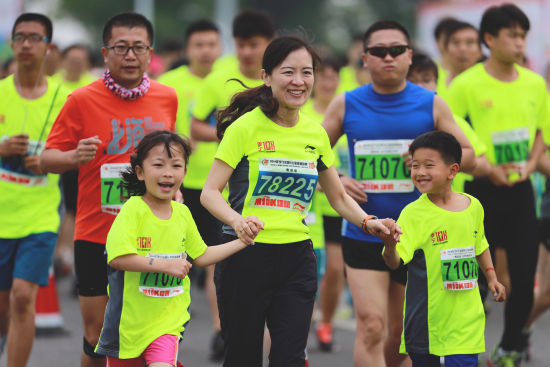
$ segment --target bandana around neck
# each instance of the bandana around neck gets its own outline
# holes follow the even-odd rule
[[[104,74],[103,77],[105,85],[114,95],[124,100],[134,100],[143,96],[148,92],[150,85],[150,81],[148,75],[145,73],[143,73],[142,81],[137,87],[130,89],[124,87],[117,84],[111,75],[109,70],[107,69]]]

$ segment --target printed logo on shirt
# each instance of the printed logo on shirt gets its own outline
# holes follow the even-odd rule
[[[481,101],[481,107],[484,108],[489,108],[493,107],[493,101],[489,99],[487,100],[485,100]]]
[[[137,237],[137,246],[138,250],[145,251],[150,251],[151,249],[151,237]]]
[[[112,139],[109,143],[107,149],[107,154],[113,155],[126,153],[131,147],[135,148],[146,134],[155,130],[162,130],[166,129],[166,124],[163,122],[153,122],[152,116],[141,119],[130,117],[132,118],[125,118],[123,122],[121,120],[113,119],[111,120],[112,134]]]
[[[268,140],[270,141],[265,141],[257,142],[259,152],[275,152],[275,145],[273,140]]]
[[[254,202],[254,206],[270,207],[279,208],[283,208],[288,209],[292,206],[290,206],[291,202],[287,200],[272,198],[268,196],[263,196],[265,197],[256,198]],[[296,203],[295,205],[294,203],[294,209],[297,209],[296,206],[297,205],[303,209],[299,210],[302,212],[306,208]]]
[[[447,232],[446,230],[442,230],[442,231],[433,232],[431,235],[432,245],[440,245],[444,244],[448,242]]]
[[[313,154],[315,154],[316,147],[310,145],[306,145],[305,148],[305,152]]]

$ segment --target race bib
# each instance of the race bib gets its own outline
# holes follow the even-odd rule
[[[441,268],[443,285],[446,290],[453,291],[471,290],[477,286],[478,272],[478,264],[475,255],[475,247],[474,246],[442,250],[440,250],[441,262]]]
[[[101,211],[107,213],[116,215],[119,213],[122,206],[129,196],[126,190],[124,189],[122,181],[121,173],[130,167],[130,163],[116,163],[112,164],[103,164],[100,171],[101,187]]]
[[[147,296],[159,298],[168,298],[177,296],[184,293],[183,283],[183,279],[165,274],[166,273],[160,273],[142,272],[140,276],[139,291],[143,294]],[[173,260],[186,258],[186,253],[165,254],[149,253],[147,257],[156,259]]]
[[[365,140],[356,142],[354,146],[355,164],[355,177],[361,185],[364,192],[371,193],[406,193],[414,191],[414,186],[410,178],[411,174],[409,169],[405,164],[402,154],[406,153],[412,140],[404,139],[397,140]]]
[[[494,151],[496,164],[503,166],[510,173],[515,172],[521,174],[525,168],[529,155],[529,132],[528,128],[520,128],[518,129],[494,132],[491,135]]]
[[[318,181],[317,162],[311,161],[294,159],[274,158],[263,158],[259,160],[259,168],[258,179],[250,201],[250,207],[265,208],[289,211],[296,211],[307,215],[308,209]]]
[[[0,180],[3,181],[26,186],[46,186],[48,183],[48,178],[47,174],[36,174],[30,171],[25,165],[24,157],[20,155],[13,155],[15,156],[4,157],[0,157]],[[40,155],[44,148],[45,142],[30,140],[26,155]],[[2,142],[8,137],[6,136],[0,138],[0,142]]]

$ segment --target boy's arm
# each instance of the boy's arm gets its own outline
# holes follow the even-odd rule
[[[488,287],[494,297],[493,299],[498,302],[502,302],[506,300],[506,293],[505,288],[497,279],[496,273],[494,268],[489,249],[488,248],[476,257],[479,265],[485,276],[488,282]]]
[[[220,245],[207,247],[204,253],[193,261],[193,264],[201,267],[205,267],[216,263],[222,260],[247,247],[247,245],[239,239],[233,241],[225,243]]]
[[[185,278],[193,265],[185,259],[169,260],[149,258],[134,254],[128,254],[126,255],[118,256],[108,264],[113,268],[119,270],[135,272],[152,272],[163,273],[180,278]]]
[[[394,239],[388,238],[384,240],[385,247],[382,254],[384,261],[389,268],[393,270],[397,269],[401,263],[401,259],[396,249],[396,243],[397,243]]]

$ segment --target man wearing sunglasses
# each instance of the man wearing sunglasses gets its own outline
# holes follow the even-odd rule
[[[397,218],[404,206],[421,196],[410,180],[408,146],[412,140],[422,133],[437,129],[453,134],[463,147],[463,169],[473,169],[473,149],[464,134],[455,123],[449,108],[444,101],[433,93],[406,81],[406,77],[412,56],[408,31],[400,24],[393,21],[379,21],[369,27],[363,37],[364,52],[362,56],[364,64],[371,76],[372,83],[340,95],[333,100],[325,116],[324,124],[333,145],[344,132],[348,137],[350,157],[350,177],[341,178],[348,193],[361,204],[362,208],[379,216]],[[354,359],[356,366],[399,366],[407,357],[399,354],[402,327],[403,303],[406,279],[406,271],[402,266],[393,272],[385,265],[381,254],[383,246],[381,242],[350,223],[344,221],[342,246],[348,283],[353,297],[357,323]]]
[[[144,16],[134,13],[121,13],[110,18],[104,26],[102,52],[107,69],[102,78],[73,92],[62,109],[47,140],[46,149],[41,156],[41,167],[50,172],[61,173],[74,169],[79,169],[77,207],[75,225],[75,269],[79,299],[84,323],[82,367],[105,366],[105,358],[94,352],[102,327],[107,299],[107,264],[105,250],[106,237],[111,225],[127,196],[121,184],[120,172],[128,167],[132,151],[146,134],[155,130],[174,130],[177,110],[177,96],[173,88],[162,85],[150,79],[145,72],[152,55],[153,27]]]
[[[57,175],[48,175],[39,168],[39,155],[45,143],[47,135],[67,97],[68,93],[50,78],[45,76],[44,61],[50,48],[53,28],[50,19],[41,14],[25,13],[18,17],[13,26],[11,44],[17,66],[16,72],[0,82],[0,277],[0,345],[0,354],[6,342],[6,318],[9,310],[9,332],[7,338],[7,366],[25,366],[30,355],[35,333],[35,304],[38,288],[48,284],[48,273],[54,251],[59,223],[58,207],[60,199]]]

